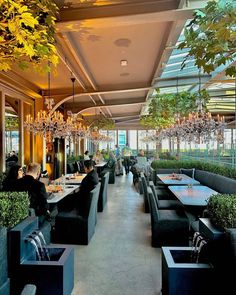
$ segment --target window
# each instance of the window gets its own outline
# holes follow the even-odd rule
[[[118,130],[118,144],[120,147],[124,147],[126,144],[126,139],[127,141],[126,134],[126,130]]]

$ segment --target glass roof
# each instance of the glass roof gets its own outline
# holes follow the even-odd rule
[[[176,49],[179,43],[184,40],[183,30],[171,54],[167,63],[162,65],[164,69],[158,81],[157,86],[161,93],[174,93],[184,91],[198,91],[199,87],[199,69],[194,64],[195,61],[194,58],[188,58],[183,69],[181,69],[184,59],[188,53],[189,49],[187,48],[182,50]],[[230,79],[223,74],[226,66],[224,67],[216,68],[214,72],[210,75],[206,75],[205,73],[201,73],[201,77],[205,77],[201,79],[201,88],[207,89],[211,97],[210,101],[208,105],[208,110],[211,112],[223,113],[224,112],[234,113],[236,104],[236,83],[234,79]],[[163,85],[159,82],[163,80],[168,81],[168,78],[170,82],[170,86],[166,81],[166,85]],[[173,79],[176,80],[176,86],[173,86]],[[185,26],[189,23],[189,19],[185,25]],[[188,78],[193,77],[193,80]]]

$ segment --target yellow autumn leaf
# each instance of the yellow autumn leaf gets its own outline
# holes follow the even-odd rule
[[[21,14],[26,11],[28,11],[28,10],[27,6],[23,5],[25,6],[20,7],[18,11],[20,14]]]
[[[26,13],[22,13],[21,18],[23,23],[27,26],[34,28],[38,23],[37,19],[34,18],[31,13],[25,12]]]
[[[11,67],[9,63],[5,62],[0,59],[0,71],[7,71],[11,69]]]
[[[33,46],[31,45],[24,44],[25,53],[29,56],[32,57],[35,53]]]
[[[58,55],[53,54],[50,56],[50,60],[53,65],[57,65],[59,61]]]
[[[14,22],[9,22],[8,25],[9,30],[12,34],[13,33],[17,30],[16,23]]]

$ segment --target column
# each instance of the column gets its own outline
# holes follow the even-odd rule
[[[18,117],[19,125],[19,165],[23,166],[24,164],[24,125],[24,115],[23,104],[24,104],[23,100],[20,100],[19,103]]]
[[[6,171],[5,170],[6,166],[5,165],[5,161],[6,157],[5,152],[5,93],[1,91],[0,92],[0,172]]]

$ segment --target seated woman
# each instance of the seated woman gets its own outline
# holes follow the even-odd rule
[[[94,160],[96,164],[100,163],[104,161],[103,155],[101,154],[100,150],[97,150],[97,151],[94,157],[93,156],[93,160]]]
[[[5,179],[4,179],[2,184],[4,192],[5,191],[10,191],[12,190],[12,186],[15,180],[22,178],[24,174],[22,167],[19,165],[14,165],[10,167],[8,171]]]

